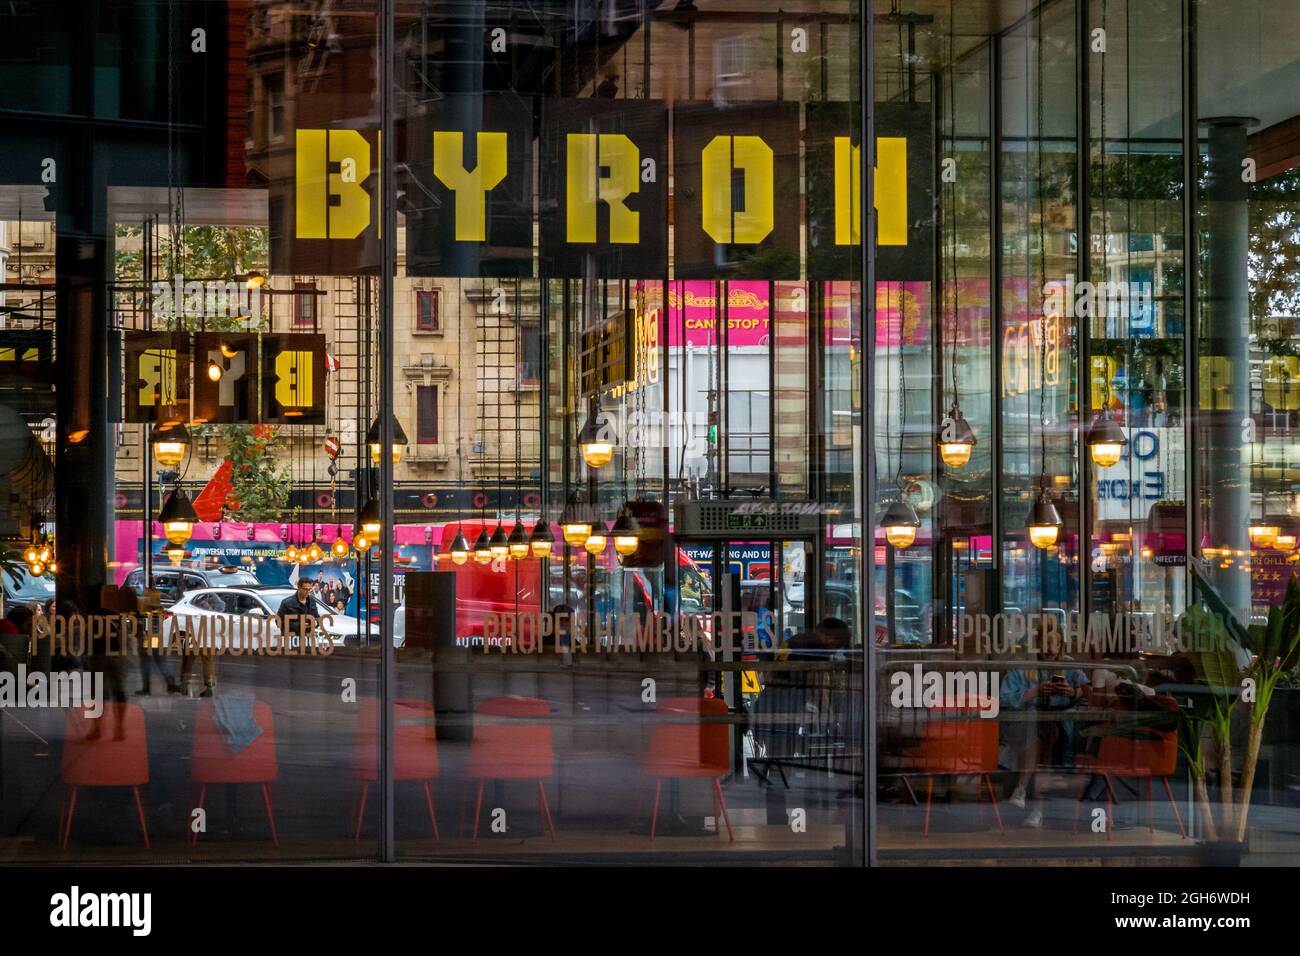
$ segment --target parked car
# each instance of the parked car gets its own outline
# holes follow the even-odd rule
[[[229,587],[204,587],[186,593],[170,606],[170,614],[164,623],[164,635],[168,641],[172,641],[172,633],[178,629],[180,634],[192,634],[199,625],[198,619],[204,616],[231,615],[247,615],[260,618],[278,618],[280,606],[283,601],[295,593],[293,587],[233,586]],[[329,637],[333,646],[342,646],[348,638],[354,638],[365,632],[365,625],[356,618],[334,612],[318,599],[313,599],[321,620],[321,627]],[[379,628],[372,623],[369,627],[369,634],[373,639],[379,637]],[[279,633],[278,627],[273,621],[270,627],[272,633]]]
[[[213,568],[182,568],[165,566],[152,568],[153,587],[160,592],[162,607],[171,607],[182,595],[200,588],[224,586],[259,586],[260,582],[254,574],[240,567],[224,566]],[[135,591],[139,596],[146,588],[143,568],[136,567],[126,577],[122,585]]]
[[[38,577],[20,569],[17,581],[7,572],[0,573],[3,580],[5,610],[21,605],[33,608],[44,604],[56,595],[55,578],[48,574]]]

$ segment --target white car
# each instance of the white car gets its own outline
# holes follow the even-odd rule
[[[164,624],[164,634],[169,643],[175,628],[196,640],[200,630],[202,617],[224,617],[228,620],[238,617],[269,619],[266,626],[272,634],[279,634],[277,620],[282,602],[294,594],[296,589],[288,587],[233,587],[202,588],[188,592],[172,606]],[[358,619],[332,611],[322,602],[313,598],[322,627],[334,646],[342,646],[349,637],[354,638],[366,632],[366,625]],[[379,628],[372,624],[368,626],[370,638],[379,637]],[[261,633],[261,626],[254,632],[250,623],[250,633]]]

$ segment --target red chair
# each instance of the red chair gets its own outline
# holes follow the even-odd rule
[[[274,846],[279,846],[269,785],[279,777],[272,710],[268,702],[256,701],[253,706],[253,719],[263,731],[246,747],[237,753],[231,750],[216,725],[214,703],[210,698],[200,701],[193,741],[191,774],[194,781],[200,784],[197,808],[204,808],[208,784],[259,784]],[[191,846],[196,844],[199,833],[191,832]]]
[[[394,700],[394,779],[401,781],[418,781],[422,783],[435,844],[440,840],[430,783],[439,776],[438,748],[434,722],[434,709],[432,705],[418,699],[399,699]],[[362,712],[357,726],[354,765],[354,774],[363,784],[354,828],[354,840],[360,839],[370,784],[379,778],[379,742],[378,701],[372,699]]]
[[[1101,736],[1096,755],[1080,754],[1075,757],[1075,767],[1084,774],[1075,809],[1074,830],[1078,830],[1079,814],[1085,790],[1090,780],[1099,774],[1104,779],[1107,796],[1107,840],[1113,839],[1113,806],[1115,798],[1112,780],[1116,778],[1145,779],[1147,783],[1147,811],[1149,832],[1154,832],[1153,782],[1157,777],[1161,780],[1181,837],[1187,837],[1168,779],[1175,772],[1178,756],[1178,736],[1176,730],[1161,731],[1148,727],[1133,727],[1133,731],[1151,735],[1145,739],[1115,735]],[[1150,701],[1166,711],[1176,712],[1179,704],[1173,697],[1157,696]],[[1121,706],[1117,700],[1107,705],[1117,710]],[[1122,728],[1124,723],[1116,722],[1116,728]]]
[[[144,712],[138,704],[108,702],[99,718],[86,717],[79,708],[68,712],[61,766],[61,780],[69,789],[66,818],[60,813],[60,841],[63,848],[68,846],[79,789],[85,787],[131,787],[146,849],[151,849],[139,788],[149,782],[148,754]]]
[[[991,775],[998,770],[998,721],[978,716],[978,711],[987,709],[982,703],[974,706],[933,708],[929,712],[918,746],[904,752],[912,767],[903,777],[906,786],[908,774],[923,774],[927,776],[924,834],[928,837],[931,814],[934,777],[939,776],[962,775],[979,775],[978,798],[982,805],[983,792],[987,787],[999,832],[1005,832]]]
[[[539,801],[539,817],[555,842],[555,832],[542,781],[553,775],[553,747],[549,705],[542,699],[513,696],[487,698],[476,707],[471,746],[467,769],[469,779],[478,781],[474,821],[473,844],[477,842],[484,786],[487,781],[536,780]]]
[[[663,779],[712,778],[713,814],[716,821],[719,807],[731,842],[734,837],[720,781],[730,770],[729,736],[727,723],[728,709],[725,701],[714,698],[679,697],[665,699],[659,702],[655,713],[667,719],[652,728],[643,767],[645,773],[656,780],[650,835],[652,842],[655,838]]]

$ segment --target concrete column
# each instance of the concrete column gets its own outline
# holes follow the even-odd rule
[[[1198,410],[1189,426],[1202,429],[1205,450],[1200,489],[1193,489],[1209,502],[1206,529],[1212,546],[1249,552],[1247,528],[1251,515],[1251,489],[1249,432],[1250,400],[1248,353],[1248,185],[1243,179],[1243,161],[1247,155],[1247,129],[1258,122],[1247,117],[1222,117],[1201,120],[1208,129],[1207,175],[1200,201],[1205,213],[1202,239],[1204,292],[1199,345],[1201,396],[1192,396]],[[1225,570],[1212,561],[1210,579],[1227,605],[1244,622],[1248,619],[1251,599],[1251,575],[1242,571],[1240,558]],[[1191,282],[1198,264],[1186,263]]]

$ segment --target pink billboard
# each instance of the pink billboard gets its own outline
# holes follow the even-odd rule
[[[727,288],[726,318],[727,326],[726,347],[767,346],[770,340],[770,284],[766,281],[750,281],[734,280],[727,283],[699,280],[670,282],[668,292],[668,341],[671,346],[681,345],[684,337],[687,346],[716,346],[722,344],[719,324],[725,312],[718,304],[719,289]]]

